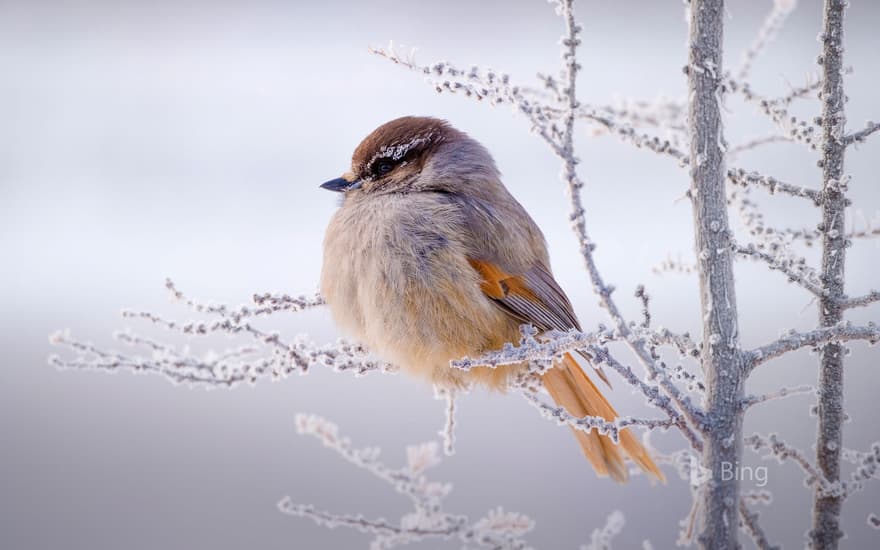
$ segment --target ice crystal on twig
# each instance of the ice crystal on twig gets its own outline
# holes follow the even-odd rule
[[[625,524],[625,517],[621,511],[616,510],[607,517],[604,527],[595,529],[592,533],[590,543],[586,545],[581,546],[581,550],[612,550],[612,540],[621,533]]]
[[[744,81],[749,75],[755,60],[766,46],[770,42],[775,38],[776,33],[780,30],[789,14],[792,12],[796,4],[796,0],[777,0],[773,2],[773,7],[760,28],[756,37],[744,53],[742,61],[737,72],[737,78]]]
[[[452,456],[455,452],[456,401],[458,389],[435,387],[435,398],[444,400],[446,404],[445,411],[445,422],[442,430],[438,432],[441,437],[443,444],[443,448],[445,456]]]

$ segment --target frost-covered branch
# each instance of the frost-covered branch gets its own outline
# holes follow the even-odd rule
[[[580,109],[578,116],[599,125],[622,140],[631,144],[637,148],[645,148],[655,153],[668,156],[676,160],[682,166],[686,165],[689,161],[686,153],[677,147],[672,140],[640,132],[634,127],[619,121],[605,112],[595,109]]]
[[[766,436],[759,434],[754,434],[744,438],[744,444],[756,452],[766,450],[765,458],[775,458],[780,464],[788,460],[797,465],[808,476],[804,483],[808,486],[816,486],[817,490],[828,496],[837,495],[842,495],[846,492],[841,482],[828,480],[817,467],[800,451],[779,438],[777,434],[772,433]]]
[[[796,283],[816,296],[821,296],[824,291],[819,272],[808,264],[806,258],[794,252],[791,242],[794,238],[794,230],[773,228],[766,223],[763,214],[755,203],[748,196],[749,188],[729,192],[728,202],[735,205],[742,222],[757,242],[744,245],[734,244],[734,252],[744,258],[765,262],[771,270],[777,270],[786,275],[789,281]]]
[[[795,283],[817,296],[822,296],[823,291],[819,277],[815,270],[808,266],[803,258],[789,256],[784,249],[778,249],[775,255],[761,250],[752,243],[744,246],[733,243],[732,250],[738,255],[744,258],[762,261],[772,270],[778,271],[786,275],[789,282]]]
[[[601,434],[609,437],[616,445],[619,441],[619,431],[632,426],[640,426],[649,430],[660,429],[668,429],[674,426],[676,422],[669,418],[647,418],[619,417],[611,422],[600,416],[593,416],[577,417],[569,413],[562,407],[555,407],[544,402],[533,392],[524,389],[522,393],[526,400],[538,410],[543,417],[556,422],[560,425],[566,425],[576,430],[588,433],[594,430]]]
[[[445,456],[451,456],[455,454],[456,407],[457,390],[450,388],[435,387],[435,397],[444,400],[446,404],[445,411],[445,420],[443,429],[438,432],[443,443],[443,448]]]
[[[642,305],[642,317],[643,319],[640,325],[643,328],[649,328],[651,323],[650,304],[650,297],[647,293],[644,286],[640,284],[636,289],[634,296],[639,299]]]
[[[846,234],[847,239],[865,239],[880,237],[880,227],[874,227],[872,222],[868,221],[863,229],[854,229]]]
[[[505,512],[500,508],[490,511],[486,517],[473,522],[464,516],[443,512],[442,502],[451,490],[451,485],[428,481],[423,473],[440,462],[437,442],[407,447],[407,465],[399,469],[390,468],[379,460],[379,450],[375,448],[355,449],[348,438],[341,436],[336,425],[320,417],[312,415],[296,415],[297,433],[313,436],[348,462],[387,483],[398,493],[409,498],[415,509],[401,518],[399,522],[391,522],[383,518],[369,519],[360,514],[341,514],[320,510],[310,505],[295,504],[289,496],[279,501],[279,509],[289,515],[306,518],[326,527],[348,527],[373,536],[372,549],[387,549],[419,541],[434,539],[456,539],[465,544],[500,550],[526,550],[530,546],[521,538],[535,526],[532,520],[520,514]]]
[[[765,46],[773,40],[789,15],[796,5],[796,0],[774,0],[773,7],[760,28],[757,35],[745,52],[737,72],[737,76],[739,80],[745,80],[750,74],[754,61],[765,48]]]
[[[773,122],[788,136],[793,140],[806,146],[816,152],[819,148],[820,139],[818,129],[814,124],[800,119],[790,113],[788,109],[788,103],[784,101],[769,99],[754,92],[748,82],[742,82],[732,79],[728,79],[723,83],[726,90],[741,95],[746,103],[754,105]]]
[[[486,99],[493,104],[508,104],[530,121],[533,131],[539,135],[559,154],[558,141],[561,131],[556,120],[559,116],[558,109],[548,108],[529,94],[527,88],[513,84],[509,75],[497,72],[491,69],[483,70],[478,67],[463,70],[448,62],[443,61],[428,65],[418,65],[412,57],[402,57],[392,46],[387,49],[371,48],[372,53],[410,70],[424,74],[437,93],[445,93],[461,94],[479,101]]]
[[[687,262],[683,260],[680,254],[675,258],[670,255],[664,260],[652,268],[652,272],[659,275],[664,273],[685,274],[697,273],[697,266],[695,262]]]
[[[701,448],[700,437],[694,432],[693,427],[702,427],[704,412],[675,385],[664,369],[658,367],[655,375],[648,378],[660,378],[663,392],[656,386],[647,383],[636,376],[632,369],[616,360],[602,344],[612,341],[621,341],[623,337],[603,327],[594,333],[582,333],[574,330],[567,332],[550,331],[536,338],[536,330],[524,324],[522,332],[523,336],[519,345],[506,344],[501,350],[491,351],[478,358],[464,358],[452,361],[451,366],[467,370],[478,367],[496,367],[527,362],[536,364],[535,372],[539,373],[552,367],[552,362],[561,359],[565,353],[582,352],[589,357],[590,365],[596,369],[606,366],[618,373],[631,386],[640,392],[650,404],[666,413],[670,422],[680,430],[694,448]],[[676,336],[668,331],[644,331],[656,336],[657,343],[666,343],[677,347],[689,354],[694,345],[686,335]],[[647,340],[638,333],[633,332],[643,342]]]
[[[727,173],[727,178],[732,183],[744,187],[751,185],[756,185],[767,189],[771,194],[782,193],[797,197],[807,198],[818,204],[821,200],[819,191],[812,189],[783,182],[771,176],[763,175],[756,172],[747,172],[742,169],[730,169]]]
[[[705,428],[705,411],[695,404],[660,368],[657,372],[661,379],[659,387],[645,382],[637,377],[631,368],[617,361],[605,348],[594,346],[589,349],[592,356],[591,364],[596,368],[606,365],[620,375],[631,386],[638,390],[646,399],[649,404],[665,412],[689,442],[692,448],[698,451],[703,448],[702,438],[696,434]],[[647,376],[650,381],[654,379],[650,372]]]
[[[452,367],[467,371],[477,367],[497,367],[525,362],[546,362],[560,359],[567,353],[583,350],[588,350],[590,346],[603,344],[622,339],[613,332],[601,326],[596,332],[588,333],[580,332],[573,329],[567,332],[555,331],[549,331],[538,336],[535,329],[525,324],[522,330],[522,337],[518,346],[507,342],[500,350],[489,351],[476,358],[465,357],[451,362]]]
[[[69,348],[76,356],[68,360],[54,354],[49,357],[49,364],[61,369],[96,370],[113,372],[127,369],[136,372],[161,374],[176,384],[219,386],[233,386],[243,382],[254,382],[259,378],[267,376],[277,379],[288,375],[287,369],[277,369],[272,358],[236,360],[251,353],[248,347],[237,353],[225,353],[219,356],[215,353],[208,353],[201,357],[191,355],[186,356],[171,347],[128,332],[118,332],[114,335],[120,342],[133,346],[143,346],[152,352],[148,356],[123,354],[113,351],[104,350],[90,343],[75,340],[65,331],[58,331],[50,336],[50,344]]]
[[[567,112],[564,106],[568,93],[554,78],[538,75],[563,106],[545,105],[530,88],[513,83],[509,74],[473,67],[462,70],[446,60],[429,65],[418,65],[411,56],[405,56],[390,48],[372,48],[371,52],[408,69],[424,74],[437,92],[459,94],[480,101],[486,100],[492,104],[508,104],[531,121],[534,131],[542,137],[557,154],[562,154]],[[645,148],[657,153],[667,155],[683,163],[687,162],[687,155],[676,148],[673,141],[636,130],[636,126],[652,119],[648,116],[635,114],[630,110],[605,106],[597,107],[578,104],[574,109],[574,117],[584,119],[627,142],[639,148]]]
[[[841,301],[841,308],[848,309],[868,306],[879,301],[880,301],[880,291],[872,290],[867,294],[860,296],[851,298],[847,298]]]
[[[701,352],[702,344],[694,341],[688,332],[679,334],[662,327],[655,329],[648,328],[642,324],[638,325],[631,323],[630,327],[634,334],[644,340],[652,349],[662,345],[673,347],[678,352],[679,356],[694,359],[699,359]]]
[[[738,508],[741,528],[750,536],[756,547],[762,550],[779,550],[781,547],[770,543],[766,533],[759,523],[759,514],[749,509],[744,497],[740,499]]]
[[[823,232],[816,229],[789,229],[782,229],[779,233],[788,238],[802,242],[805,246],[810,247],[814,246],[823,236]],[[867,221],[865,227],[860,229],[852,229],[845,234],[846,239],[850,240],[861,239],[870,239],[880,236],[880,227],[875,227],[873,221]]]
[[[798,99],[803,99],[815,94],[821,89],[822,85],[821,79],[812,75],[808,75],[807,82],[799,86],[792,86],[790,90],[786,95],[772,99],[771,103],[788,106]]]
[[[770,505],[773,501],[773,496],[771,492],[763,489],[758,490],[743,491],[742,500],[747,504],[757,504]]]
[[[856,143],[862,143],[866,138],[880,129],[880,123],[869,121],[864,129],[847,135],[843,140],[844,145],[850,145]]]
[[[615,509],[607,518],[604,526],[601,528],[594,529],[591,535],[591,540],[589,544],[581,546],[581,550],[612,550],[612,542],[615,537],[621,533],[625,524],[625,517],[621,511]]]
[[[750,395],[745,397],[742,401],[742,405],[744,409],[755,405],[785,398],[796,395],[800,395],[809,394],[816,395],[816,388],[811,385],[798,385],[800,386],[784,387],[776,391],[760,395]]]
[[[234,308],[221,304],[202,303],[189,297],[179,290],[171,278],[166,278],[165,286],[173,300],[181,302],[191,309],[199,313],[214,314],[231,319],[235,323],[240,323],[243,319],[269,315],[281,312],[296,312],[320,306],[326,304],[320,294],[295,296],[279,293],[256,293],[252,296],[253,306],[244,305]]]
[[[849,480],[846,485],[847,492],[852,493],[860,491],[864,489],[865,482],[872,480],[880,480],[880,442],[875,442],[870,447],[869,451],[865,452],[854,451],[849,449],[842,449],[842,458],[855,465],[855,469],[852,473]]]
[[[263,378],[280,379],[295,373],[306,374],[312,366],[328,367],[338,372],[351,371],[359,375],[375,372],[395,372],[395,366],[373,359],[362,345],[340,340],[333,344],[318,345],[300,335],[291,341],[283,340],[279,333],[258,328],[250,319],[282,312],[294,312],[323,303],[320,297],[308,298],[263,294],[254,296],[255,307],[243,306],[233,308],[220,304],[205,304],[187,297],[168,279],[166,286],[174,298],[198,313],[208,315],[209,319],[180,322],[146,311],[123,311],[123,318],[144,320],[170,333],[187,337],[199,337],[217,334],[246,337],[252,341],[250,345],[219,354],[212,352],[199,356],[185,348],[178,350],[174,346],[127,331],[115,333],[114,338],[135,350],[140,348],[149,354],[123,353],[102,349],[92,344],[76,340],[65,331],[54,333],[49,340],[52,344],[66,347],[74,352],[75,358],[66,359],[56,355],[50,356],[50,363],[60,368],[102,370],[107,371],[128,370],[161,374],[176,383],[212,386],[234,386],[243,382],[254,383]]]
[[[873,322],[865,326],[855,326],[848,322],[842,322],[830,327],[819,328],[808,332],[791,332],[773,342],[752,350],[748,352],[750,364],[752,368],[786,353],[807,347],[821,349],[830,344],[837,344],[848,341],[861,340],[873,345],[880,341],[880,329]]]
[[[672,134],[676,140],[682,137],[685,131],[686,104],[682,100],[661,97],[653,100],[636,99],[628,98],[620,100],[613,105],[598,107],[589,107],[583,110],[581,116],[592,111],[604,112],[619,121],[624,121],[629,125],[635,128],[650,127]]]
[[[777,134],[772,134],[767,136],[749,139],[731,147],[728,152],[728,157],[732,160],[736,158],[741,153],[759,148],[765,145],[776,143],[789,143],[793,141],[790,137]]]

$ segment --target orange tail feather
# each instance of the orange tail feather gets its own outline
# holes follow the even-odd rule
[[[554,401],[575,417],[598,416],[610,421],[618,417],[617,413],[570,354],[566,354],[562,363],[547,371],[543,376],[543,382]],[[619,445],[615,445],[609,437],[601,435],[595,429],[588,433],[572,429],[584,454],[600,477],[610,476],[618,482],[625,482],[629,476],[621,450],[643,470],[662,482],[666,479],[648,453],[627,428],[619,431]]]

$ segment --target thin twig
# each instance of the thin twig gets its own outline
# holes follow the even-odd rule
[[[816,388],[811,385],[799,385],[801,386],[784,387],[776,391],[760,395],[750,395],[745,397],[741,402],[744,409],[751,407],[751,406],[796,395],[811,394],[816,395]]]
[[[727,173],[728,180],[733,184],[741,186],[756,185],[767,189],[771,194],[782,193],[797,197],[808,198],[816,204],[821,203],[821,193],[816,190],[783,182],[771,176],[760,174],[756,172],[747,172],[742,169],[730,169]]]
[[[742,246],[734,243],[732,248],[735,253],[744,258],[763,261],[772,270],[778,271],[787,276],[789,282],[794,282],[818,297],[823,296],[823,290],[818,276],[814,270],[806,265],[804,260],[800,258],[790,258],[781,254],[776,256],[758,249],[752,244]]]
[[[750,510],[749,509],[744,498],[741,498],[739,504],[739,513],[742,527],[749,535],[759,550],[779,550],[781,547],[770,543],[765,532],[759,523],[759,514]]]
[[[880,328],[870,322],[867,326],[854,326],[847,322],[842,322],[835,326],[819,328],[808,332],[792,332],[773,342],[749,351],[750,363],[752,368],[782,355],[805,347],[820,348],[828,344],[859,340],[868,342],[873,345],[880,341]]]
[[[880,291],[874,290],[865,295],[851,298],[847,298],[840,302],[842,308],[847,309],[861,307],[865,307],[877,302],[880,301]]]
[[[855,143],[862,143],[866,138],[880,129],[880,123],[869,121],[864,129],[847,135],[843,140],[844,145],[851,145]]]
[[[773,2],[773,8],[767,16],[759,30],[757,35],[745,52],[737,73],[738,80],[744,80],[749,76],[754,62],[759,55],[774,38],[795,6],[796,2],[791,0],[786,1],[782,0],[777,0]]]
[[[841,483],[828,480],[816,466],[798,449],[781,440],[777,434],[772,433],[766,436],[757,433],[744,438],[743,443],[756,452],[763,450],[769,451],[765,458],[773,457],[781,463],[788,459],[798,465],[807,476],[805,482],[807,486],[816,486],[818,491],[826,495],[842,495],[846,491]]]

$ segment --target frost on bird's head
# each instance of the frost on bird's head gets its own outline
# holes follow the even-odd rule
[[[377,170],[380,161],[394,164],[423,161],[426,153],[441,143],[459,134],[459,132],[450,126],[446,121],[429,117],[415,117],[409,116],[395,119],[380,126],[364,139],[355,150],[352,159],[352,171],[361,178],[368,179],[381,175]]]

